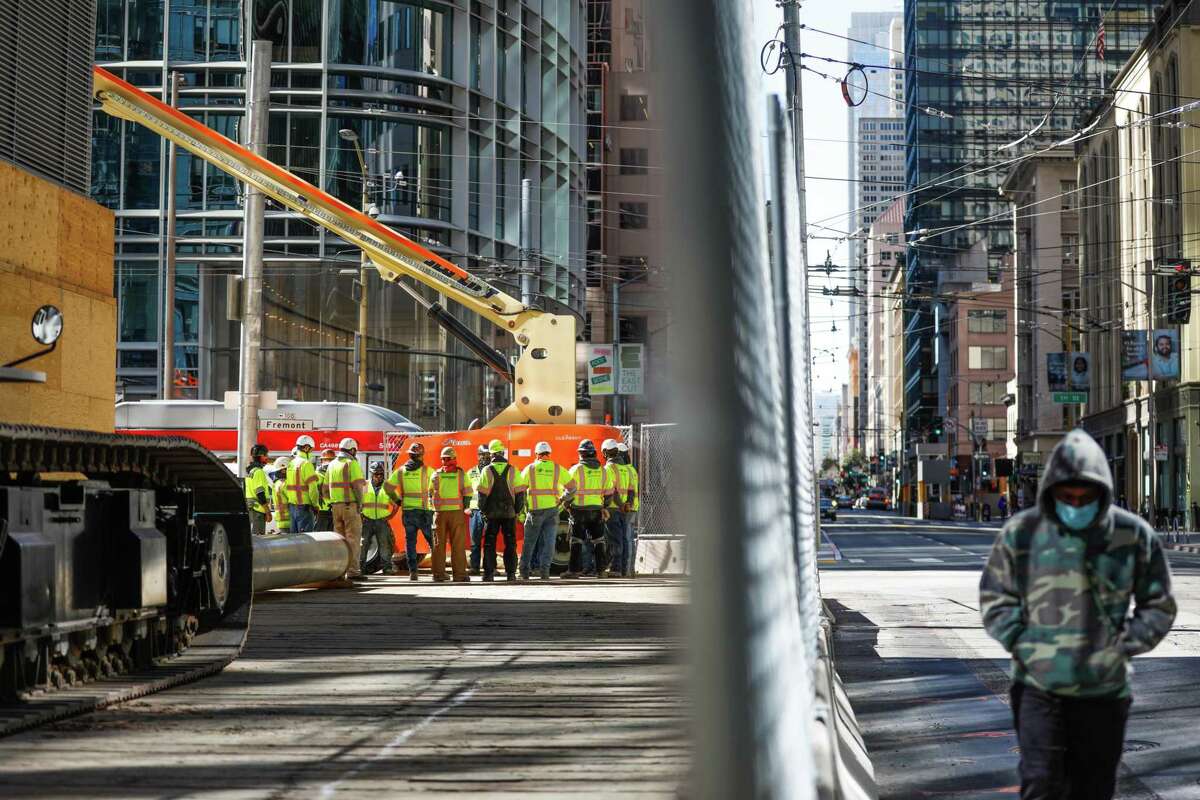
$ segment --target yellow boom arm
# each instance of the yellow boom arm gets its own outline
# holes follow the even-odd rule
[[[398,284],[407,276],[424,283],[509,332],[521,349],[514,376],[515,401],[487,425],[492,426],[526,423],[575,423],[575,319],[569,315],[557,315],[530,308],[502,291],[316,187],[102,69],[94,67],[94,94],[103,112],[145,126],[221,170],[257,188],[286,207],[364,250],[384,280]]]

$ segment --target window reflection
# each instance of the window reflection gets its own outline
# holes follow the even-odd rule
[[[376,66],[416,71],[451,78],[451,54],[450,37],[452,25],[449,13],[391,0],[329,0],[330,61],[335,63]]]
[[[451,199],[449,133],[439,126],[384,120],[331,117],[326,136],[329,149],[329,190],[340,198],[357,206],[361,193],[361,172],[352,143],[342,140],[337,133],[340,129],[349,128],[357,131],[366,154],[372,200],[380,205],[385,214],[425,217],[442,221],[450,221]]]

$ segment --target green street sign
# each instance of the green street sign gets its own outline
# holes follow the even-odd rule
[[[1087,402],[1088,396],[1088,392],[1054,392],[1052,395],[1052,402],[1062,404],[1081,404]]]

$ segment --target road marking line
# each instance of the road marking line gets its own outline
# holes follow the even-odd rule
[[[847,562],[858,564],[866,563],[866,559],[856,558],[850,558]]]
[[[342,774],[338,779],[323,786],[320,793],[322,800],[334,797],[339,786],[365,769],[371,763],[388,757],[412,737],[448,711],[464,703],[472,697],[479,685],[477,681],[468,688],[457,693],[446,703],[415,724],[397,734],[394,738],[366,760],[360,761],[353,767]]]
[[[924,557],[920,558],[909,558],[908,561],[916,563],[944,563],[943,559],[939,558],[929,557]]]

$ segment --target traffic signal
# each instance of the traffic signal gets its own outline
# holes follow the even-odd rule
[[[1176,273],[1167,278],[1167,319],[1170,324],[1186,324],[1190,321],[1191,305],[1191,282],[1190,265],[1180,264]]]
[[[931,432],[933,436],[941,437],[943,433],[944,421],[942,417],[932,417],[931,428]]]

